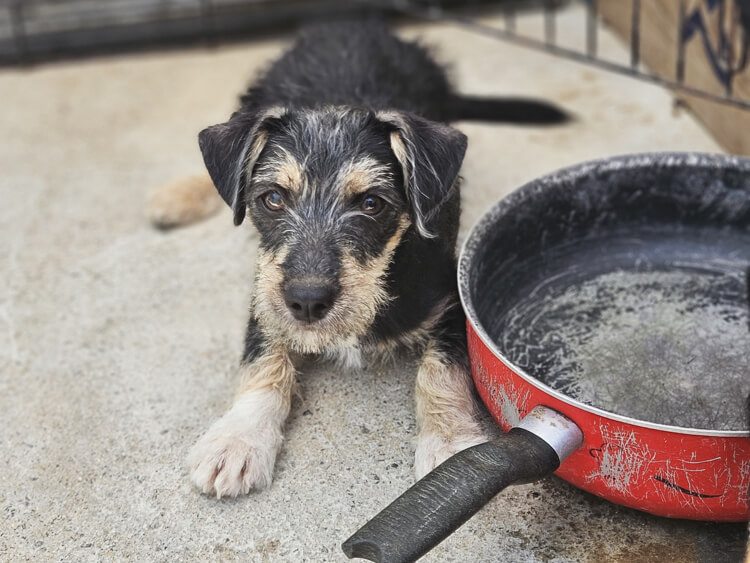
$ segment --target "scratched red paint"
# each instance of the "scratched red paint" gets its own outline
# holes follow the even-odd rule
[[[544,405],[553,408],[572,419],[584,432],[584,445],[562,463],[556,474],[577,487],[618,504],[666,517],[719,521],[750,521],[748,491],[750,484],[750,442],[746,437],[704,436],[653,429],[599,416],[560,400],[524,380],[494,355],[468,323],[468,341],[474,379],[480,395],[496,420],[506,431],[535,406]]]

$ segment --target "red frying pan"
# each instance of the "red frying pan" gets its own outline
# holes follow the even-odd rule
[[[493,207],[470,232],[459,261],[459,290],[467,317],[468,341],[474,379],[480,396],[507,435],[455,455],[408,490],[342,545],[346,555],[391,563],[416,560],[453,531],[506,486],[535,480],[554,473],[580,488],[619,504],[667,517],[722,521],[750,520],[750,446],[744,401],[750,390],[750,342],[746,272],[750,263],[750,159],[692,154],[653,154],[630,156],[580,165],[529,183]]]

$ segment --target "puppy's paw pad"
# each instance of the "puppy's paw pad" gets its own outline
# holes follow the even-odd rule
[[[276,454],[275,449],[259,440],[231,435],[213,435],[210,430],[192,449],[188,458],[191,481],[205,494],[215,494],[218,499],[224,496],[233,497],[270,486]]]
[[[416,478],[420,479],[450,457],[463,450],[487,441],[487,439],[482,432],[478,430],[463,434],[450,437],[447,437],[436,434],[424,434],[419,436],[416,450],[414,467]]]

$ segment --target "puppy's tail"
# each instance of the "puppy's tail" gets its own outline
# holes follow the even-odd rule
[[[153,226],[160,229],[168,229],[188,225],[204,219],[216,213],[221,207],[223,202],[207,173],[184,178],[165,184],[154,189],[148,194],[146,206],[146,216]]]
[[[571,115],[553,104],[539,100],[528,98],[488,98],[458,95],[454,95],[448,105],[449,121],[458,121],[463,120],[497,122],[524,125],[557,125],[566,123],[573,120]]]

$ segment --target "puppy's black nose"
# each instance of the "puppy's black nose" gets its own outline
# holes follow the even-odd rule
[[[299,282],[289,284],[285,290],[284,295],[286,305],[296,319],[302,321],[309,323],[314,323],[324,318],[328,313],[335,299],[336,293],[335,289],[329,284],[317,282]]]

